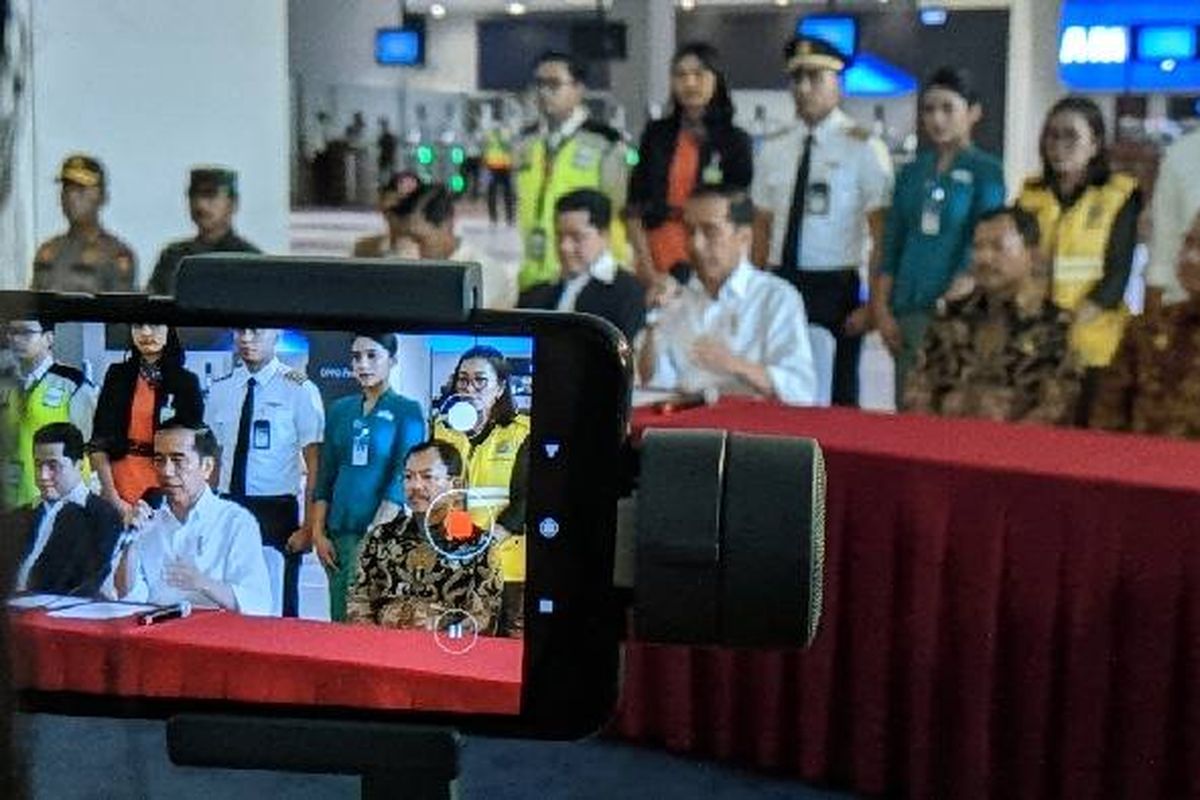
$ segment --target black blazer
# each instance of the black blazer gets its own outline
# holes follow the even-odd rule
[[[672,215],[667,203],[668,176],[680,127],[678,119],[670,117],[649,122],[642,134],[639,146],[639,161],[631,176],[628,191],[628,203],[633,214],[641,219],[647,229],[658,228]],[[749,190],[753,177],[753,148],[750,136],[739,127],[729,124],[707,127],[707,136],[701,144],[698,172],[696,182],[700,186],[703,172],[715,156],[719,157],[723,184]]]
[[[118,511],[106,501],[90,493],[83,508],[68,501],[56,516],[50,537],[44,549],[30,571],[26,588],[30,591],[84,596],[97,594],[101,585],[108,576],[115,547],[123,525]],[[13,533],[21,542],[18,564],[28,556],[33,546],[41,516],[39,507],[25,507],[9,513],[4,531]]]
[[[607,320],[615,326],[631,341],[644,324],[645,314],[645,291],[637,280],[627,271],[618,269],[612,283],[607,284],[595,279],[589,281],[576,299],[576,312],[593,314]],[[520,295],[517,307],[531,309],[555,309],[565,287],[564,281],[542,284],[530,288]]]
[[[132,411],[132,404],[138,376],[138,362],[134,357],[112,365],[107,370],[97,403],[90,449],[106,453],[111,460],[123,459],[129,452],[128,432]],[[203,398],[198,377],[181,366],[163,365],[162,382],[155,394],[154,431],[159,429],[162,409],[166,406],[168,397],[175,412],[174,418],[190,426],[203,424]]]

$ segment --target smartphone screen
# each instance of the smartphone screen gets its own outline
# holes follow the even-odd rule
[[[299,707],[375,716],[400,714],[513,719],[538,732],[582,730],[600,721],[614,694],[616,631],[610,620],[611,541],[628,378],[621,347],[593,324],[523,315],[487,315],[461,328],[401,329],[380,324],[306,325],[303,320],[195,319],[148,307],[113,309],[78,301],[34,314],[6,310],[0,354],[0,436],[6,532],[17,542],[17,580],[11,603],[21,689],[146,700]],[[164,611],[185,610],[150,626],[143,619]],[[94,666],[58,662],[101,655]]]

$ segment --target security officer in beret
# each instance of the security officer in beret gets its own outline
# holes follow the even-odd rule
[[[105,172],[100,162],[89,155],[75,154],[66,158],[61,165],[57,179],[61,186],[60,203],[68,224],[67,232],[54,237],[40,245],[35,255],[31,289],[89,293],[133,290],[136,258],[129,246],[101,226],[99,212],[107,200]]]
[[[870,318],[861,290],[860,270],[869,241],[872,272],[881,258],[885,213],[892,194],[892,168],[885,145],[838,108],[841,100],[840,75],[848,65],[848,57],[821,39],[799,35],[785,47],[785,65],[792,82],[798,117],[793,124],[765,140],[756,158],[752,196],[764,218],[759,226],[760,233],[769,230],[769,237],[754,252],[768,251],[765,263],[798,288],[803,296],[810,323],[829,329],[836,341],[832,395],[834,405],[858,405],[858,366],[862,335],[870,328]]]
[[[174,242],[162,251],[146,288],[150,294],[173,295],[180,263],[185,256],[208,253],[261,252],[259,248],[237,235],[233,228],[233,218],[238,206],[237,172],[220,167],[202,167],[191,170],[188,192],[190,215],[197,228],[197,236],[192,239]]]

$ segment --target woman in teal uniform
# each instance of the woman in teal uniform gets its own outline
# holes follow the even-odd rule
[[[983,111],[967,71],[947,66],[936,70],[922,87],[919,102],[920,125],[927,144],[898,175],[886,224],[881,268],[872,296],[872,310],[876,326],[895,359],[895,395],[899,409],[905,376],[914,363],[928,325],[940,299],[964,296],[974,288],[968,272],[974,224],[982,213],[1004,205],[1006,194],[1001,160],[974,147],[971,134]]]
[[[392,391],[388,379],[397,359],[398,341],[395,334],[358,333],[351,344],[352,369],[362,392],[336,400],[328,410],[314,497],[312,518],[313,545],[329,577],[331,619],[337,621],[345,620],[347,592],[357,568],[359,543],[374,520],[394,517],[404,503],[403,470],[408,449],[425,440],[425,424],[419,404]]]

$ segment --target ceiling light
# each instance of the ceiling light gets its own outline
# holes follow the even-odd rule
[[[776,6],[782,7],[786,7],[790,4],[790,0],[774,0]]]
[[[680,9],[684,11],[691,11],[695,9],[696,5],[696,0],[679,0],[678,4]]]
[[[524,3],[518,2],[510,2],[507,6],[507,12],[511,15],[521,15],[525,13],[527,9]]]
[[[446,16],[446,7],[440,3],[433,3],[429,8],[429,12],[432,17],[436,19],[440,19]]]

